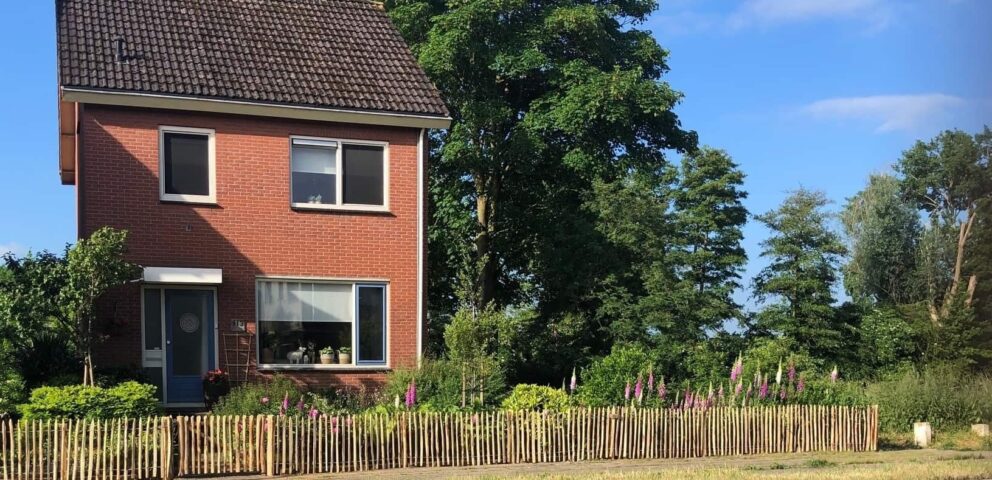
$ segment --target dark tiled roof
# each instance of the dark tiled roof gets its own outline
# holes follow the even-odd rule
[[[368,0],[57,0],[57,28],[59,73],[61,86],[331,108],[448,116],[441,97],[419,66],[384,11]],[[116,38],[124,39],[125,62],[115,61]]]

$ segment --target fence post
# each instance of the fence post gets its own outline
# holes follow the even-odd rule
[[[172,461],[173,457],[172,446],[172,419],[169,417],[162,417],[160,422],[161,430],[161,449],[162,458],[160,466],[161,469],[160,476],[163,480],[172,480]]]
[[[275,475],[275,443],[274,420],[273,415],[267,415],[265,418],[265,450],[266,454],[265,465],[265,474],[270,477]]]

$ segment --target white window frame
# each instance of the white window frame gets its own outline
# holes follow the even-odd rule
[[[288,370],[387,370],[391,369],[390,350],[391,341],[390,328],[390,310],[391,298],[389,281],[384,279],[304,277],[272,276],[257,276],[255,284],[255,318],[256,364],[259,370],[265,371]],[[260,306],[257,300],[258,285],[263,282],[279,282],[347,285],[351,286],[350,303],[351,322],[337,322],[352,324],[351,335],[351,364],[268,364],[262,362],[261,353],[262,348],[260,330]],[[359,286],[383,287],[385,296],[384,307],[384,362],[358,362],[358,355],[357,295]]]
[[[215,131],[211,129],[173,126],[159,126],[159,192],[161,201],[200,204],[216,204],[216,160]],[[164,137],[166,133],[192,134],[208,136],[208,181],[209,195],[170,194],[165,192],[165,146]]]
[[[382,141],[359,140],[338,138],[291,135],[289,139],[289,163],[288,167],[289,189],[289,200],[292,208],[303,210],[328,210],[351,211],[380,212],[389,212],[390,171],[389,154],[389,143]],[[332,143],[336,144],[335,157],[335,198],[333,204],[321,204],[299,203],[293,202],[293,150],[294,140]],[[344,203],[343,180],[344,176],[343,159],[345,145],[374,146],[383,148],[383,205],[378,205]]]

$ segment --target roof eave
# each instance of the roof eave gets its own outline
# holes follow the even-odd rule
[[[446,116],[422,115],[403,113],[338,109],[220,99],[181,96],[63,86],[61,90],[61,101],[80,103],[206,112],[345,123],[419,128],[448,129],[452,119]]]

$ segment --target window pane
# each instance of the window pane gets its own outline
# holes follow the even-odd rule
[[[340,322],[286,322],[260,321],[258,325],[259,331],[260,353],[261,364],[281,364],[300,363],[304,353],[309,357],[309,363],[320,363],[319,353],[322,348],[329,347],[336,351],[343,347],[352,348],[352,324]],[[289,354],[295,352],[300,352],[300,346],[304,349],[301,353]]]
[[[358,286],[358,310],[357,314],[358,320],[358,362],[385,362],[385,356],[385,288],[380,286]]]
[[[300,145],[294,141],[292,155],[292,203],[332,204],[336,203],[336,147],[330,145],[326,146]]]
[[[343,152],[343,176],[344,203],[353,204],[376,205],[383,205],[384,172],[383,167],[383,148],[374,146],[352,145],[345,145]]]
[[[343,284],[324,284],[318,283],[313,285],[313,319],[317,321],[352,322],[351,308],[352,286]]]
[[[164,188],[166,194],[199,195],[209,195],[209,172],[208,135],[166,132],[163,136],[164,140]]]
[[[156,289],[146,289],[144,292],[144,319],[145,341],[145,350],[159,350],[163,347],[161,340],[162,336],[161,309],[160,290]]]

